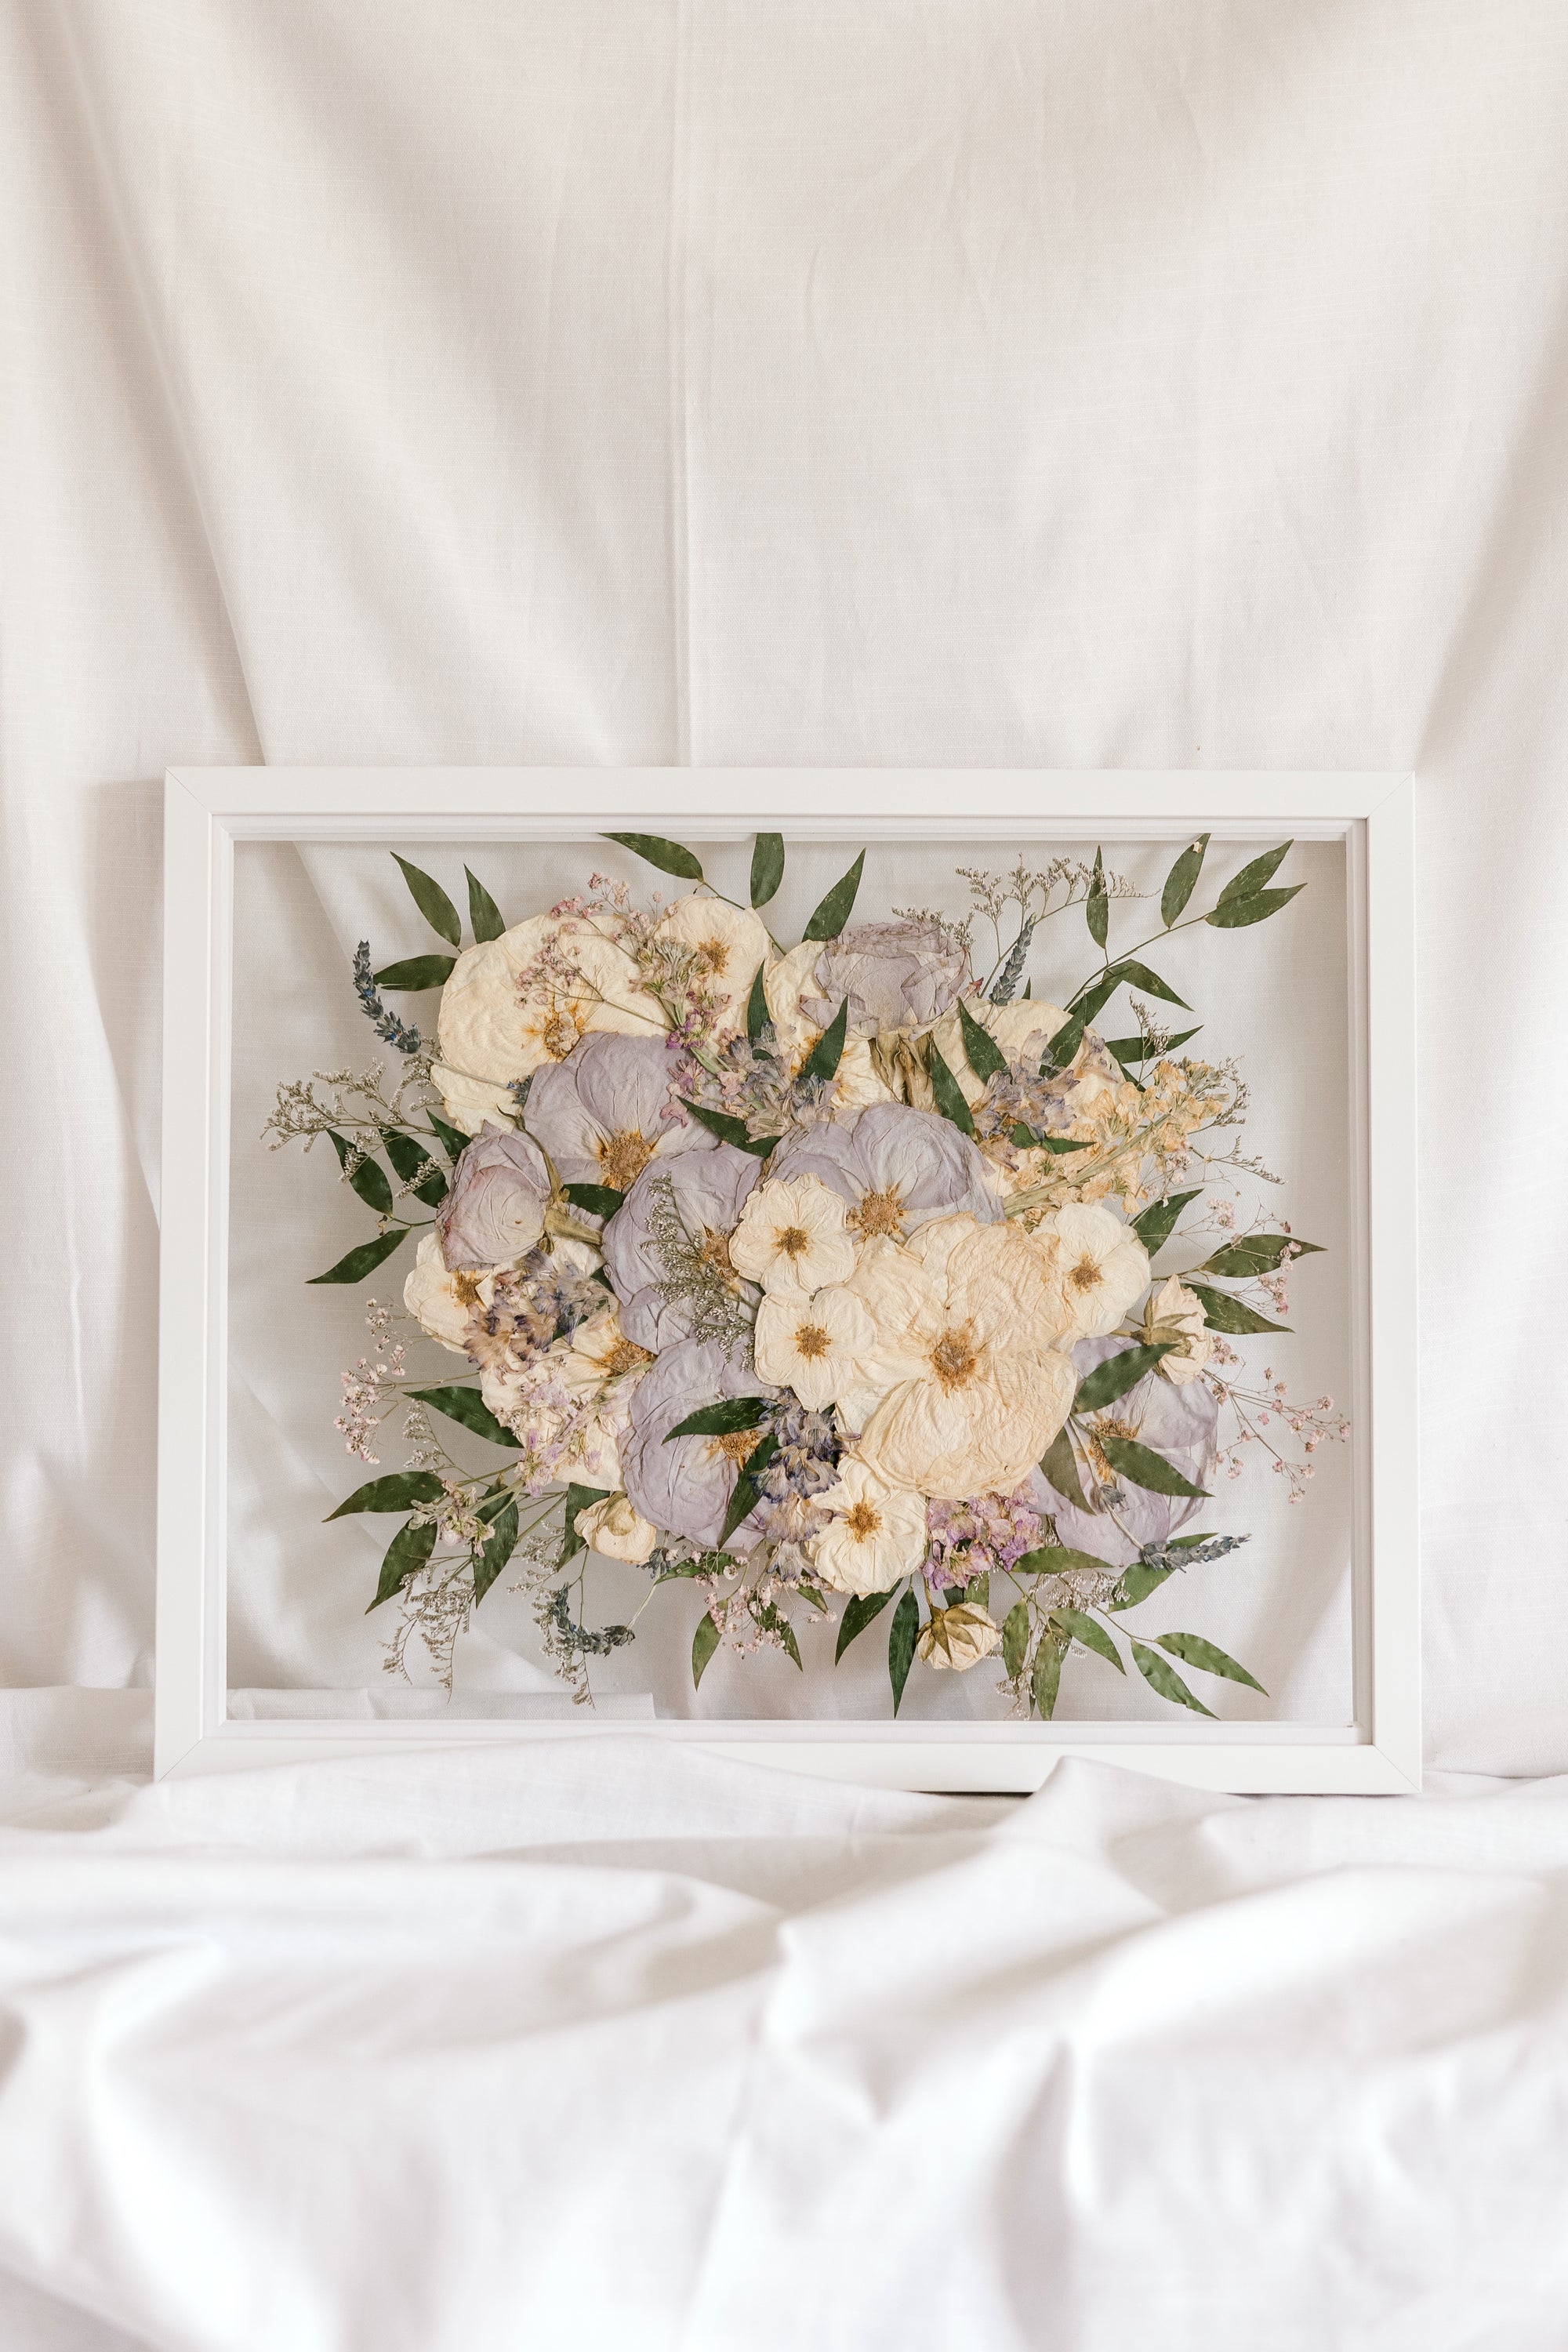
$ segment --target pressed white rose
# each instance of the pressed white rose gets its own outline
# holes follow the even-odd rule
[[[542,1066],[564,1060],[584,1034],[598,1030],[654,1036],[669,1025],[658,1003],[642,990],[634,960],[587,917],[537,916],[460,954],[442,992],[438,1029],[440,1057],[432,1069],[453,1122],[475,1133],[485,1116],[515,1118],[516,1105],[505,1088]],[[549,948],[572,972],[536,980],[521,993],[521,974]]]
[[[1028,1236],[1011,1224],[986,1224],[963,1214],[927,1223],[907,1244],[879,1238],[866,1246],[852,1283],[878,1324],[879,1339],[866,1390],[840,1401],[840,1416],[851,1429],[869,1404],[858,1447],[866,1462],[890,1483],[949,1500],[1012,1490],[1028,1475],[1065,1422],[1077,1386],[1073,1364],[1056,1344],[1063,1336],[1063,1310],[1048,1262]]]
[[[815,1411],[826,1411],[844,1390],[864,1380],[867,1360],[876,1343],[877,1328],[866,1306],[851,1289],[840,1284],[808,1294],[792,1289],[764,1296],[758,1308],[754,1331],[754,1359],[758,1374],[768,1383],[791,1388],[803,1404]]]
[[[404,1304],[426,1333],[457,1354],[468,1354],[464,1336],[474,1307],[487,1308],[492,1301],[495,1273],[447,1272],[438,1239],[432,1231],[420,1239],[415,1265],[405,1282]]]
[[[916,1650],[922,1661],[934,1668],[966,1671],[1000,1647],[1002,1633],[986,1610],[970,1602],[959,1602],[943,1609],[935,1609],[917,1637]]]
[[[594,1382],[574,1393],[567,1392],[572,1361],[569,1342],[558,1341],[544,1353],[521,1364],[506,1357],[480,1366],[480,1394],[488,1409],[533,1453],[561,1448],[550,1474],[557,1481],[576,1480],[600,1487],[618,1488],[622,1479],[619,1447],[626,1425],[624,1404],[612,1383],[597,1382],[601,1401],[590,1412],[583,1412],[584,1399],[594,1393]]]
[[[965,1001],[967,1013],[991,1034],[1010,1061],[1033,1059],[1037,1066],[1047,1043],[1066,1023],[1067,1013],[1042,1000],[1029,999],[996,1005],[976,997]],[[971,1107],[980,1102],[985,1084],[975,1075],[968,1061],[959,1012],[955,1006],[935,1024],[931,1036]]]
[[[1150,1299],[1145,1310],[1143,1332],[1144,1344],[1169,1343],[1172,1351],[1161,1359],[1160,1372],[1174,1384],[1183,1385],[1199,1376],[1213,1352],[1214,1337],[1205,1325],[1203,1307],[1197,1297],[1173,1275]]]
[[[886,1082],[878,1066],[874,1040],[865,1036],[847,1036],[837,1071],[831,1107],[836,1115],[899,1099],[892,1087]]]
[[[848,1230],[847,1204],[841,1196],[814,1175],[769,1180],[756,1188],[748,1198],[729,1244],[731,1265],[744,1277],[758,1281],[769,1293],[794,1288],[809,1292],[844,1281],[855,1268],[855,1244]]]
[[[563,1341],[553,1343],[560,1351],[560,1377],[573,1397],[590,1394],[605,1383],[642,1370],[654,1360],[650,1352],[627,1338],[620,1328],[618,1305],[613,1305],[577,1326]]]
[[[763,991],[770,1019],[773,1025],[780,1056],[791,1075],[796,1073],[822,1034],[821,1029],[807,1019],[801,1010],[802,993],[815,992],[812,984],[822,944],[806,940],[773,962],[764,972]]]
[[[1030,1239],[1052,1269],[1072,1339],[1100,1337],[1113,1332],[1150,1282],[1148,1254],[1138,1234],[1104,1206],[1075,1202],[1043,1217]]]
[[[646,1564],[658,1542],[658,1530],[637,1509],[624,1491],[609,1496],[577,1514],[576,1529],[591,1549],[611,1558],[639,1566]]]
[[[852,1454],[841,1459],[839,1481],[816,1499],[834,1516],[808,1547],[818,1580],[831,1589],[861,1595],[888,1591],[918,1569],[927,1551],[926,1500],[919,1493],[892,1486]]]
[[[656,928],[655,938],[672,940],[693,957],[695,982],[711,1000],[715,1009],[714,1035],[731,1034],[743,1026],[749,996],[757,971],[773,952],[766,927],[756,912],[703,894],[693,894],[670,905]]]

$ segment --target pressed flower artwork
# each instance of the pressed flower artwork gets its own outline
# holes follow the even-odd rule
[[[321,1073],[281,1087],[268,1139],[325,1147],[374,1226],[317,1284],[373,1286],[370,1353],[347,1375],[338,1430],[369,1475],[331,1515],[394,1521],[368,1608],[391,1619],[386,1664],[450,1684],[456,1646],[497,1591],[526,1595],[541,1655],[581,1704],[658,1621],[676,1622],[690,1691],[727,1655],[740,1673],[769,1652],[816,1682],[808,1712],[834,1715],[836,1682],[873,1653],[885,1663],[879,1711],[897,1716],[927,1680],[980,1695],[969,1713],[1022,1723],[1051,1718],[1076,1673],[1114,1667],[1144,1707],[1207,1713],[1217,1688],[1262,1683],[1182,1606],[1200,1568],[1248,1572],[1246,1468],[1257,1460],[1303,1503],[1321,1445],[1347,1431],[1331,1396],[1291,1402],[1285,1312],[1322,1253],[1276,1207],[1279,1176],[1242,1148],[1247,1082],[1173,982],[1163,943],[1201,925],[1245,966],[1262,926],[1311,919],[1285,843],[1241,858],[1199,835],[1140,889],[1103,854],[957,872],[968,906],[855,919],[879,851],[856,856],[792,940],[774,929],[786,843],[763,833],[751,852],[749,893],[717,889],[692,846],[647,835],[615,835],[619,877],[592,872],[559,904],[508,908],[469,871],[468,920],[424,866],[396,862],[440,950],[382,966],[363,943],[346,979],[385,1051],[374,1068]]]

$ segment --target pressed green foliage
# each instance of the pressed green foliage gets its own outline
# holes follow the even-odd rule
[[[491,1536],[476,1556],[473,1573],[476,1604],[484,1598],[510,1561],[519,1538],[519,1516],[516,1501],[509,1499],[494,1521]]]
[[[778,1451],[778,1438],[769,1433],[746,1459],[727,1507],[718,1540],[721,1549],[754,1508],[760,1495],[759,1477]]]
[[[366,1611],[367,1614],[394,1596],[415,1572],[425,1566],[431,1555],[438,1531],[434,1522],[419,1525],[406,1524],[393,1538],[383,1559],[376,1592]]]
[[[759,964],[749,992],[746,1016],[746,1031],[749,1043],[755,1046],[770,1019],[764,990],[764,965]]]
[[[1184,1207],[1200,1195],[1200,1188],[1172,1195],[1152,1204],[1133,1220],[1133,1229],[1139,1235],[1151,1257],[1154,1256],[1169,1239]]]
[[[461,943],[461,925],[457,909],[441,887],[429,875],[393,852],[412,897],[432,928],[456,948]]]
[[[1097,1439],[1109,1464],[1118,1474],[1147,1490],[1180,1497],[1206,1498],[1207,1491],[1189,1482],[1162,1455],[1136,1440],[1102,1433]]]
[[[1321,1246],[1300,1242],[1290,1236],[1275,1234],[1253,1234],[1221,1248],[1205,1260],[1200,1271],[1227,1277],[1248,1277],[1276,1271],[1279,1266],[1287,1250],[1301,1254],[1321,1254]]]
[[[1043,1457],[1040,1465],[1045,1477],[1056,1490],[1080,1510],[1088,1508],[1069,1434],[1064,1425]]]
[[[974,1133],[974,1121],[968,1105],[957,1082],[933,1040],[928,1040],[929,1071],[936,1108],[963,1132],[972,1137]]]
[[[1285,907],[1305,885],[1298,885],[1291,887],[1259,891],[1247,898],[1217,906],[1205,919],[1209,925],[1218,928],[1241,928],[1264,920]]]
[[[1118,1612],[1138,1605],[1161,1585],[1174,1570],[1166,1567],[1159,1567],[1139,1560],[1129,1566],[1119,1580],[1109,1606]]]
[[[428,1113],[432,1128],[450,1160],[455,1163],[472,1139],[447,1123],[432,1111]]]
[[[579,1514],[595,1503],[605,1499],[610,1491],[573,1483],[566,1489],[563,1514],[563,1543],[558,1564],[563,1566],[579,1551],[585,1548],[584,1541],[577,1532],[576,1520]]]
[[[826,895],[807,922],[803,932],[803,940],[827,941],[838,938],[847,921],[858,889],[866,856],[863,849],[849,869]]]
[[[1187,1276],[1183,1277],[1184,1285],[1200,1302],[1207,1327],[1227,1334],[1241,1334],[1284,1331],[1291,1328],[1270,1320],[1228,1293],[1221,1292]]]
[[[1133,1639],[1131,1645],[1135,1664],[1152,1688],[1163,1698],[1212,1718],[1213,1712],[1197,1698],[1163,1656],[1140,1641]]]
[[[1289,840],[1255,858],[1221,888],[1217,904],[1223,907],[1258,894],[1270,880],[1292,845]]]
[[[1109,922],[1109,901],[1104,880],[1101,849],[1097,846],[1090,885],[1086,902],[1086,922],[1091,937],[1103,950],[1107,944]]]
[[[386,966],[374,975],[376,985],[400,992],[421,992],[443,985],[454,968],[455,958],[436,954],[405,960]]]
[[[501,936],[507,927],[494,900],[475,875],[465,866],[468,897],[470,926],[476,942],[488,941]]]
[[[492,1444],[513,1451],[518,1449],[521,1442],[496,1417],[485,1404],[478,1389],[453,1384],[407,1391],[408,1397],[421,1402]]]
[[[1124,959],[1115,968],[1118,979],[1132,987],[1184,1009],[1190,1009],[1177,993],[1146,965],[1135,960]]]
[[[1079,1386],[1072,1410],[1079,1414],[1098,1411],[1124,1395],[1154,1370],[1173,1343],[1161,1343],[1153,1345],[1130,1347],[1109,1358],[1087,1374]]]
[[[1267,1695],[1262,1685],[1247,1670],[1217,1646],[1196,1635],[1176,1632],[1153,1637],[1160,1648],[1182,1659],[1184,1663],[1213,1675],[1238,1682]]]
[[[1105,1627],[1090,1614],[1074,1608],[1062,1607],[1051,1612],[1050,1623],[1104,1658],[1121,1673],[1125,1674],[1125,1667],[1112,1638]]]
[[[1026,1655],[1029,1626],[1028,1611],[1026,1603],[1019,1600],[1009,1611],[1004,1622],[1002,1631],[1002,1648],[1005,1671],[1009,1677],[1016,1680],[1021,1671]]]
[[[380,1215],[390,1215],[394,1206],[394,1197],[385,1173],[376,1161],[365,1157],[348,1177],[348,1182],[356,1194]],[[346,1168],[352,1149],[347,1139],[334,1131],[329,1130],[329,1137],[337,1153],[341,1165]]]
[[[700,1686],[704,1673],[719,1645],[720,1636],[718,1628],[710,1615],[705,1612],[699,1620],[694,1632],[691,1652],[691,1667],[694,1688]]]
[[[1123,1066],[1131,1064],[1141,1064],[1151,1056],[1151,1050],[1144,1037],[1135,1036],[1105,1041],[1107,1049]],[[1186,1032],[1173,1034],[1159,1050],[1161,1055],[1171,1055],[1199,1034],[1200,1025]]]
[[[447,1178],[419,1139],[395,1129],[382,1129],[382,1141],[390,1161],[404,1182],[410,1185],[415,1196],[428,1205],[436,1205],[447,1195]]]
[[[760,1157],[766,1157],[781,1139],[777,1135],[753,1139],[742,1120],[730,1114],[719,1112],[683,1097],[681,1100],[698,1121],[725,1142]]]
[[[785,866],[785,853],[782,835],[776,833],[762,833],[755,836],[750,876],[750,898],[752,908],[760,908],[771,902],[781,884]]]
[[[400,1226],[353,1249],[322,1275],[310,1279],[312,1284],[356,1284],[363,1279],[393,1254],[405,1238],[407,1228]]]
[[[1035,1712],[1045,1721],[1052,1718],[1058,1694],[1062,1664],[1068,1646],[1066,1635],[1048,1630],[1041,1640],[1037,1651],[1032,1679],[1031,1695]]]
[[[841,1659],[847,1648],[891,1601],[893,1593],[889,1591],[863,1595],[854,1595],[847,1601],[839,1625],[835,1657],[836,1664]]]
[[[958,1006],[962,1034],[966,1056],[976,1077],[984,1082],[995,1076],[1006,1074],[1008,1066],[1006,1056],[993,1036],[970,1012],[967,1005],[961,999]]]
[[[897,1717],[914,1655],[920,1621],[918,1601],[912,1590],[906,1590],[898,1602],[889,1630],[888,1664],[893,1700],[893,1714]]]
[[[613,833],[603,836],[632,851],[660,870],[680,878],[700,881],[703,878],[701,865],[693,854],[682,845],[661,837],[635,833]]]
[[[584,1182],[574,1182],[563,1187],[563,1196],[573,1205],[595,1215],[608,1218],[616,1213],[624,1202],[625,1193],[616,1188]]]
[[[1039,1547],[1022,1556],[1016,1564],[1013,1573],[1062,1574],[1073,1570],[1107,1574],[1111,1572],[1111,1564],[1098,1557],[1072,1548],[1056,1545]]]
[[[328,1521],[348,1515],[366,1512],[384,1513],[410,1509],[415,1504],[437,1501],[443,1491],[441,1480],[428,1471],[413,1471],[385,1475],[362,1486],[328,1515]]]
[[[1191,897],[1200,874],[1210,835],[1205,834],[1178,856],[1168,874],[1162,892],[1161,911],[1163,924],[1168,929],[1177,920]]]
[[[767,1406],[767,1399],[753,1395],[728,1399],[694,1411],[668,1433],[665,1444],[687,1436],[720,1436],[747,1430],[760,1423]]]
[[[841,1003],[834,1019],[816,1042],[799,1074],[801,1080],[817,1079],[826,1082],[835,1076],[841,1058],[847,1032],[847,998]]]

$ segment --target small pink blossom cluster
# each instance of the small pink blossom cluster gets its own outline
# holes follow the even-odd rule
[[[1232,1480],[1243,1475],[1243,1449],[1256,1442],[1271,1456],[1274,1474],[1289,1479],[1291,1504],[1304,1503],[1307,1486],[1316,1471],[1312,1457],[1326,1440],[1344,1441],[1350,1433],[1350,1422],[1336,1412],[1334,1399],[1329,1393],[1304,1404],[1289,1402],[1286,1383],[1266,1367],[1260,1391],[1243,1391],[1226,1382],[1211,1381],[1210,1385],[1234,1410],[1237,1420],[1237,1436],[1218,1455],[1218,1465]],[[1274,1439],[1262,1433],[1272,1427],[1299,1440],[1303,1458],[1281,1453]]]
[[[334,1419],[334,1427],[343,1435],[346,1452],[374,1467],[381,1458],[370,1448],[377,1428],[395,1403],[397,1387],[405,1376],[406,1349],[404,1341],[389,1342],[391,1310],[374,1300],[368,1301],[366,1317],[373,1353],[342,1374],[343,1412]]]
[[[1041,1543],[1044,1521],[1029,1487],[1024,1486],[1008,1495],[989,1494],[961,1502],[934,1499],[928,1504],[927,1521],[931,1550],[925,1571],[931,1582],[943,1590],[966,1583],[978,1575],[1009,1570]]]

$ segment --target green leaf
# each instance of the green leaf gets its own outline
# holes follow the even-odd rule
[[[437,1501],[444,1491],[439,1478],[426,1470],[384,1475],[362,1486],[328,1515],[326,1523],[347,1515],[361,1513],[385,1513],[409,1510],[415,1504]]]
[[[914,1655],[920,1623],[919,1606],[914,1591],[910,1589],[905,1591],[895,1610],[889,1632],[888,1664],[893,1700],[893,1715],[897,1717]]]
[[[1012,1573],[1060,1574],[1074,1570],[1100,1574],[1112,1574],[1112,1564],[1098,1557],[1069,1547],[1048,1545],[1037,1548],[1023,1556],[1016,1563]]]
[[[1153,1690],[1167,1701],[1184,1706],[1213,1720],[1213,1713],[1190,1690],[1183,1680],[1159,1654],[1133,1638],[1131,1644],[1135,1664]]]
[[[750,898],[752,908],[760,908],[769,903],[776,894],[782,881],[785,864],[785,853],[782,835],[775,833],[762,833],[755,836],[750,876]]]
[[[748,1041],[752,1046],[756,1046],[763,1030],[771,1019],[767,1005],[764,986],[765,965],[759,964],[749,992],[746,1016],[746,1031]]]
[[[440,955],[427,955],[400,961],[384,968],[373,975],[377,986],[402,992],[420,992],[442,986],[454,968],[456,959]]]
[[[1035,1711],[1045,1721],[1052,1718],[1058,1694],[1062,1663],[1068,1647],[1066,1636],[1048,1631],[1041,1639],[1036,1656],[1032,1680],[1031,1696]]]
[[[804,1576],[797,1580],[797,1589],[819,1612],[826,1613],[829,1608],[827,1598],[818,1586]]]
[[[731,1115],[710,1109],[689,1098],[683,1097],[679,1098],[699,1122],[726,1143],[764,1158],[774,1149],[781,1139],[777,1134],[763,1138],[752,1138],[744,1121]]]
[[[421,1139],[395,1129],[381,1129],[381,1141],[398,1176],[412,1188],[414,1195],[427,1205],[437,1205],[445,1196],[448,1189],[447,1177]]]
[[[612,1490],[603,1490],[574,1483],[567,1487],[564,1502],[563,1522],[563,1542],[558,1563],[563,1568],[577,1552],[585,1549],[585,1543],[577,1531],[575,1523],[579,1514],[596,1502],[606,1499]]]
[[[1199,877],[1210,835],[1205,833],[1179,855],[1169,872],[1162,892],[1161,909],[1163,925],[1168,929],[1177,920],[1191,897]]]
[[[704,1672],[719,1646],[720,1637],[719,1630],[710,1616],[705,1612],[699,1620],[694,1632],[691,1651],[691,1667],[694,1689],[700,1686]]]
[[[1264,1686],[1247,1670],[1222,1650],[1201,1637],[1184,1633],[1170,1633],[1153,1638],[1159,1647],[1182,1659],[1184,1663],[1205,1672],[1241,1683],[1267,1696]]]
[[[1148,967],[1138,961],[1129,959],[1121,961],[1116,968],[1119,981],[1184,1009],[1191,1009],[1183,999]]]
[[[1136,1036],[1105,1041],[1107,1050],[1124,1066],[1130,1063],[1141,1064],[1151,1056],[1143,1036]],[[1201,1025],[1186,1032],[1173,1034],[1160,1052],[1164,1055],[1172,1054],[1199,1034]]]
[[[936,1109],[970,1138],[975,1133],[973,1118],[963,1093],[932,1037],[928,1042],[929,1071]]]
[[[1111,1636],[1097,1619],[1079,1610],[1064,1607],[1052,1611],[1050,1620],[1052,1626],[1069,1634],[1075,1639],[1107,1660],[1121,1673],[1125,1674],[1125,1667]]]
[[[790,1622],[781,1614],[779,1627],[780,1636],[784,1648],[800,1671],[804,1673],[804,1665],[794,1628]]]
[[[376,1592],[365,1613],[370,1613],[395,1594],[405,1581],[429,1560],[438,1531],[434,1522],[416,1526],[409,1522],[395,1534],[384,1557]]]
[[[830,941],[840,936],[851,912],[860,882],[866,854],[863,849],[849,869],[826,894],[809,919],[802,934],[803,940]]]
[[[563,1197],[573,1205],[595,1215],[608,1218],[616,1213],[624,1202],[625,1192],[612,1187],[584,1182],[574,1182],[563,1187]]]
[[[1247,898],[1218,906],[1205,919],[1209,925],[1218,928],[1241,928],[1266,919],[1287,905],[1305,886],[1298,885],[1288,888],[1263,890]]]
[[[986,1028],[972,1015],[966,1004],[961,1000],[958,1006],[961,1029],[965,1054],[973,1073],[983,1083],[994,1076],[1005,1075],[1009,1067],[1006,1056]]]
[[[759,1475],[778,1451],[778,1440],[770,1433],[747,1458],[732,1492],[717,1541],[721,1549],[755,1507],[760,1495]]]
[[[348,1179],[351,1187],[361,1199],[379,1215],[391,1215],[394,1206],[394,1197],[385,1173],[375,1160],[364,1157]],[[329,1129],[329,1139],[336,1150],[341,1166],[346,1167],[353,1148],[345,1138]]]
[[[1135,1439],[1097,1433],[1098,1443],[1109,1464],[1121,1475],[1149,1491],[1179,1497],[1207,1498],[1209,1492],[1185,1479],[1164,1457]]]
[[[1041,1471],[1052,1486],[1080,1511],[1088,1510],[1070,1437],[1064,1424],[1040,1462]]]
[[[503,1487],[492,1486],[477,1507],[475,1515],[488,1526],[497,1521],[511,1498],[510,1491]]]
[[[486,942],[501,936],[505,930],[506,924],[494,900],[475,875],[465,866],[468,894],[470,926],[475,942]]]
[[[1039,1145],[1048,1152],[1057,1156],[1094,1148],[1091,1143],[1047,1135],[1039,1138]]]
[[[1219,893],[1218,905],[1225,906],[1257,895],[1271,878],[1293,845],[1289,840],[1254,859],[1224,886]]]
[[[453,1384],[407,1391],[410,1399],[420,1401],[492,1444],[511,1450],[519,1450],[520,1442],[487,1408],[478,1389]]]
[[[841,1003],[834,1020],[819,1038],[798,1075],[801,1082],[810,1079],[830,1080],[836,1074],[842,1054],[847,1032],[847,998]]]
[[[721,1436],[747,1430],[760,1423],[770,1401],[755,1395],[727,1399],[693,1412],[668,1433],[665,1444],[688,1436]]]
[[[1008,1612],[1002,1628],[1002,1647],[1005,1671],[1009,1678],[1016,1680],[1022,1670],[1026,1654],[1029,1625],[1028,1611],[1026,1601],[1018,1601]]]
[[[661,871],[680,878],[700,881],[703,879],[702,868],[694,855],[682,845],[661,837],[635,833],[613,833],[603,836],[628,849]]]
[[[1079,1414],[1096,1412],[1125,1394],[1153,1370],[1175,1342],[1132,1346],[1109,1358],[1087,1374],[1078,1389],[1072,1411]]]
[[[353,1249],[322,1275],[310,1279],[312,1284],[356,1284],[363,1279],[396,1250],[406,1236],[407,1228],[400,1226]]]
[[[1255,1234],[1221,1247],[1205,1262],[1199,1271],[1225,1276],[1246,1278],[1278,1270],[1288,1250],[1295,1254],[1321,1254],[1321,1246],[1296,1241],[1293,1236],[1269,1234]]]
[[[1109,902],[1104,882],[1101,849],[1097,846],[1090,886],[1086,901],[1086,920],[1090,936],[1098,946],[1104,950],[1107,944],[1109,922]]]
[[[493,1533],[476,1557],[473,1570],[476,1606],[483,1599],[510,1561],[519,1538],[519,1515],[516,1500],[509,1499],[493,1523]]]
[[[461,944],[461,923],[456,908],[443,889],[431,877],[393,852],[409,890],[420,910],[436,931],[457,948]]]
[[[1201,1195],[1199,1188],[1176,1194],[1152,1204],[1133,1220],[1133,1229],[1139,1235],[1152,1259],[1168,1240],[1184,1207]]]
[[[1288,1330],[1291,1328],[1270,1320],[1229,1294],[1218,1291],[1187,1276],[1183,1280],[1203,1307],[1206,1325],[1224,1333],[1236,1335]]]
[[[835,1655],[835,1664],[839,1662],[847,1647],[886,1607],[893,1597],[891,1590],[863,1595],[853,1595],[847,1604],[839,1625]]]
[[[427,1113],[433,1129],[447,1156],[454,1165],[472,1139],[450,1125],[431,1110]]]
[[[1116,1612],[1136,1606],[1176,1571],[1168,1567],[1156,1567],[1140,1560],[1132,1563],[1122,1573],[1108,1605]]]

